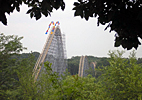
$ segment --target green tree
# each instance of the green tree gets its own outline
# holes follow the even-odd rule
[[[141,44],[138,38],[138,37],[142,39],[142,30],[140,26],[142,26],[142,18],[141,20],[142,14],[142,1],[140,0],[78,0],[78,2],[75,2],[74,5],[75,7],[72,9],[75,10],[74,16],[81,16],[81,18],[85,18],[87,21],[89,18],[90,17],[97,17],[98,19],[98,27],[99,25],[99,24],[106,25],[107,23],[107,27],[104,29],[110,28],[110,32],[113,31],[117,32],[116,33],[115,43],[115,47],[122,45],[123,48],[131,49],[133,47],[137,49],[138,45],[140,45]]]
[[[137,62],[138,64],[142,64],[142,58],[138,58]]]
[[[49,97],[55,96],[53,94],[53,93],[57,88],[61,88],[61,83],[60,79],[61,80],[56,72],[53,72],[51,66],[52,64],[48,62],[48,61],[44,63],[44,70],[41,71],[39,75],[37,80],[34,79],[33,71],[33,67],[35,63],[35,61],[32,55],[31,57],[24,59],[23,60],[18,62],[17,64],[18,68],[17,70],[18,78],[18,82],[19,84],[17,89],[16,90],[16,95],[15,95],[11,98],[9,99],[20,100],[46,100],[50,99],[52,100],[54,99]]]
[[[14,72],[16,60],[14,59],[9,58],[13,55],[20,53],[20,50],[21,52],[24,48],[25,49],[22,45],[20,41],[23,37],[20,37],[12,35],[6,36],[2,33],[0,35],[0,99],[3,100],[8,98],[7,90],[9,90],[13,88],[14,88],[15,84],[16,84],[14,80],[15,80],[15,70]]]
[[[111,57],[109,62],[110,64],[110,66],[104,67],[103,72],[103,73],[100,78],[100,81],[97,83],[101,82],[102,87],[101,89],[100,87],[101,91],[105,91],[106,92],[102,92],[103,97],[115,100],[141,100],[142,98],[142,89],[141,91],[142,85],[142,65],[136,63],[136,61],[137,61],[135,56],[135,52],[132,52],[130,55],[129,59],[122,58],[122,56],[124,52],[116,51],[118,52],[111,51],[113,52],[109,52],[110,57]]]
[[[54,99],[55,100],[90,100],[88,99],[92,100],[96,100],[97,97],[95,93],[97,91],[96,86],[97,86],[94,82],[95,80],[96,79],[90,76],[84,77],[82,78],[77,75],[72,75],[74,76],[68,76],[63,80],[61,82],[62,88],[59,87],[54,90],[52,94],[51,96],[50,94],[50,100]],[[61,92],[62,90],[63,92],[63,93]]]
[[[70,59],[68,59],[68,70],[71,74],[72,75],[78,74],[79,67],[79,63],[80,57],[78,55],[77,57],[73,57]]]
[[[89,74],[92,75],[94,77],[96,77],[96,73],[94,68],[93,70],[90,66],[89,69],[85,70],[85,71],[87,74],[88,76]]]
[[[28,9],[27,14],[30,14],[31,19],[33,17],[37,18],[36,19],[36,20],[40,19],[42,15],[42,14],[47,17],[49,15],[51,15],[51,13],[53,10],[54,7],[56,10],[60,8],[60,6],[63,11],[65,7],[65,2],[64,4],[63,0],[41,0],[43,1],[39,0],[0,0],[0,20],[4,25],[8,25],[7,24],[6,12],[8,14],[12,13],[15,9],[19,12],[20,10],[20,6],[23,4],[27,5],[29,7],[29,11]]]
[[[28,56],[30,57],[21,60],[16,63],[16,67],[17,67],[16,71],[18,78],[17,82],[18,84],[17,88],[15,88],[16,92],[17,95],[15,95],[10,99],[17,100],[36,100],[37,96],[38,97],[37,89],[37,85],[38,84],[34,83],[34,77],[32,77],[33,71],[33,70],[35,63],[34,57],[31,53],[31,55]]]

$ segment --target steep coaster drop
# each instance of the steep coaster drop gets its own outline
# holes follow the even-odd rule
[[[53,64],[52,65],[51,67],[53,71],[53,72],[57,72],[59,75],[63,74],[63,71],[64,73],[67,67],[67,59],[65,45],[65,35],[60,33],[62,32],[61,31],[59,27],[59,21],[54,24],[53,20],[49,25],[49,27],[47,31],[46,30],[46,34],[47,34],[52,23],[54,25],[51,30],[46,42],[42,51],[42,52],[38,58],[38,59],[35,65],[34,69],[33,74],[35,81],[37,80],[39,75],[42,69],[43,70],[44,68],[44,62],[48,61]]]

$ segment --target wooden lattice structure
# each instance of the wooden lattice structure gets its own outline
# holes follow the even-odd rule
[[[55,27],[54,32],[51,31],[49,35],[42,51],[42,52],[39,57],[36,63],[33,71],[33,75],[35,79],[35,81],[37,80],[39,75],[42,69],[43,71],[44,67],[44,62],[49,61],[51,63],[52,63],[51,69],[52,67],[53,72],[57,72],[59,75],[63,74],[63,71],[64,73],[67,67],[67,59],[65,45],[65,37],[62,33],[61,35],[61,31],[59,27],[60,26],[56,26],[56,29]],[[52,28],[53,30],[53,27]]]

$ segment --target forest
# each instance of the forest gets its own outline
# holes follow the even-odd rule
[[[88,62],[96,61],[97,65],[95,71],[97,72],[97,76],[91,75],[91,70],[88,70],[88,77],[80,77],[77,75],[79,62],[80,57],[79,56],[68,59],[68,67],[65,73],[60,77],[57,72],[53,72],[51,66],[52,64],[48,61],[44,63],[46,73],[42,71],[38,80],[34,82],[34,77],[32,76],[33,72],[33,68],[37,59],[40,53],[36,52],[26,53],[20,54],[20,52],[27,48],[22,46],[21,39],[24,37],[20,37],[12,35],[5,36],[2,32],[0,35],[0,100],[142,100],[142,60],[141,58],[136,59],[136,52],[134,51],[130,53],[129,58],[123,58],[124,51],[108,51],[109,58],[104,57],[100,58],[98,57],[88,56]]]

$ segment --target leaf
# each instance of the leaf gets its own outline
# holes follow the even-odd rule
[[[34,13],[32,11],[30,14],[31,19],[34,15]]]
[[[41,18],[41,13],[39,11],[35,12],[36,21],[37,20]]]
[[[1,20],[3,24],[6,25],[7,25],[7,21],[6,17],[4,13],[0,13],[0,22]]]
[[[41,4],[41,6],[42,10],[46,10],[45,11],[49,10],[51,13],[53,8],[50,3],[45,0],[43,0]]]
[[[82,2],[82,0],[77,0],[80,2]]]
[[[63,2],[61,6],[61,9],[64,10],[65,8],[65,3]]]
[[[121,45],[121,41],[115,41],[115,42],[114,46],[117,47],[119,47]]]
[[[110,22],[104,30],[107,30],[108,26],[109,28],[111,24]]]
[[[74,2],[73,6],[74,5],[75,6],[79,6],[80,4],[78,2]]]
[[[61,6],[60,2],[54,2],[54,0],[52,0],[51,3],[52,5],[56,10],[59,9],[60,5]]]
[[[83,7],[76,7],[76,10],[74,16],[81,16],[82,19],[83,17],[83,9],[80,9]]]
[[[136,40],[133,44],[133,46],[136,50],[138,47],[138,45],[142,45],[141,44],[137,38],[137,42]]]
[[[85,14],[85,19],[88,20],[89,18],[90,12],[86,11],[84,12]]]
[[[98,18],[97,25],[98,27],[100,22]]]
[[[46,11],[42,11],[42,14],[45,15],[46,18],[48,16],[48,12]]]
[[[32,10],[32,8],[28,10],[26,14],[29,14]]]
[[[20,7],[18,6],[16,6],[16,10],[19,12],[20,11]]]
[[[127,48],[127,40],[124,40],[123,38],[121,45],[122,43],[122,46],[124,49]],[[131,46],[130,47],[131,49]]]
[[[95,18],[97,16],[96,12],[95,14]]]

